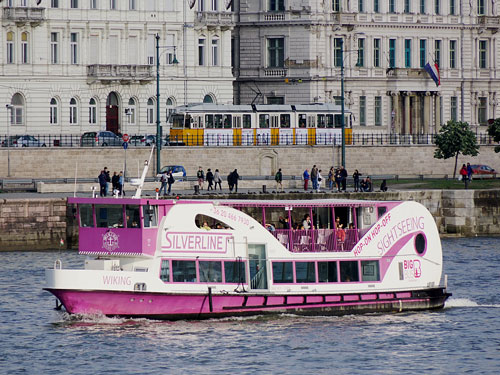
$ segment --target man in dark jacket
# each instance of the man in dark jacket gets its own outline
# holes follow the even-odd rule
[[[207,171],[206,175],[206,179],[208,183],[207,191],[212,190],[213,190],[213,185],[214,177],[213,172],[212,174],[210,167]]]
[[[346,182],[348,174],[344,166],[341,166],[340,169],[340,173],[342,189],[345,193],[346,189]],[[339,188],[340,190],[340,187]]]
[[[228,182],[230,190],[231,192],[232,190],[233,186],[235,190],[235,193],[237,193],[238,185],[238,181],[240,177],[237,171],[237,169],[236,168],[233,172],[232,171],[228,177]]]
[[[100,196],[102,197],[106,197],[107,193],[107,187],[106,174],[104,170],[102,170],[98,177],[98,179],[100,187]]]

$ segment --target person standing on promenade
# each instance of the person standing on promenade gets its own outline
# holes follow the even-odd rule
[[[317,187],[316,192],[318,192],[319,194],[320,191],[323,179],[322,175],[321,174],[321,170],[318,170],[317,178],[318,182],[317,183]]]
[[[109,184],[111,181],[110,173],[106,166],[105,168],[104,166],[104,170],[106,182],[106,195],[108,194],[109,188]]]
[[[113,196],[118,195],[119,189],[118,190],[119,177],[117,172],[115,171],[111,180],[112,186],[112,194]]]
[[[275,176],[275,180],[277,184],[276,188],[278,192],[279,191],[283,192],[282,181],[282,170],[280,167],[279,169]]]
[[[208,183],[207,191],[212,190],[214,190],[213,185],[214,177],[213,173],[212,173],[210,168],[207,170],[206,179]]]
[[[354,183],[354,191],[357,192],[360,190],[360,176],[362,176],[356,168],[355,170],[352,177],[353,177]]]
[[[167,174],[167,179],[168,189],[167,194],[170,195],[171,191],[172,184],[176,181],[175,180],[173,176],[173,172],[171,169]]]
[[[312,182],[312,186],[313,190],[317,190],[318,176],[318,167],[317,169],[316,165],[313,165],[310,176]]]
[[[236,168],[232,173],[232,178],[233,184],[235,191],[235,193],[237,193],[238,187],[238,181],[240,178],[240,177],[238,173]]]
[[[199,170],[197,172],[198,185],[200,190],[204,189],[203,188],[203,184],[205,179],[205,175],[203,170],[201,166],[199,166]]]
[[[98,177],[98,179],[100,187],[100,197],[106,197],[107,195],[107,186],[106,175],[104,170],[102,170]]]
[[[329,171],[328,178],[328,185],[330,191],[331,189],[332,191],[333,187],[335,172],[334,167],[332,166]]]
[[[125,196],[125,193],[123,189],[124,185],[124,178],[123,171],[120,171],[118,181],[118,185],[119,195],[121,196]]]
[[[163,172],[160,178],[161,186],[160,185],[159,195],[161,195],[163,190],[163,195],[166,196],[167,194],[167,189],[168,173],[170,173],[166,171],[164,172]]]
[[[216,169],[214,175],[215,186],[215,190],[217,190],[217,185],[219,185],[219,189],[222,190],[221,183],[222,183],[222,179],[220,175],[220,173],[218,169]]]
[[[303,174],[304,186],[304,190],[307,191],[308,189],[308,184],[310,177],[308,170],[309,169],[306,169]]]
[[[341,166],[340,169],[341,183],[342,187],[342,191],[346,192],[346,183],[348,174],[346,168],[345,170],[344,166]]]
[[[472,181],[472,177],[473,171],[471,166],[470,163],[467,163],[467,176],[470,183]]]
[[[464,188],[467,189],[468,189],[468,185],[469,181],[468,177],[467,168],[465,164],[464,163],[460,171],[461,172],[459,172],[462,179],[463,182],[464,180]]]

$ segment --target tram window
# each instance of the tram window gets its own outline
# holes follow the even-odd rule
[[[331,115],[326,115],[326,127],[329,128],[333,128],[335,127],[334,122],[334,115],[329,114]]]
[[[273,283],[293,283],[293,266],[292,262],[272,262],[273,276]]]
[[[172,266],[173,282],[197,282],[196,273],[196,261],[172,260]]]
[[[162,260],[160,274],[160,279],[165,282],[169,282],[170,280],[170,261],[168,260]]]
[[[123,228],[123,205],[96,205],[96,213],[97,227],[106,228],[118,228],[116,227]]]
[[[237,129],[241,128],[241,116],[234,116],[234,128]]]
[[[180,114],[173,114],[171,117],[172,124],[172,128],[177,129],[182,129],[183,127],[184,116]]]
[[[342,119],[342,116],[340,115],[334,115],[335,121],[335,128],[340,128],[342,127],[341,123]]]
[[[269,122],[269,115],[267,114],[260,114],[259,117],[259,128],[268,128],[270,127]]]
[[[224,265],[225,283],[246,283],[245,262],[241,261],[225,261]]]
[[[231,129],[232,127],[232,115],[228,114],[224,115],[224,121],[223,119],[224,128],[227,129]]]
[[[327,261],[323,262],[318,262],[318,281],[321,282],[338,282],[337,269],[337,265],[335,261]]]
[[[321,114],[318,114],[317,117],[317,127],[320,128],[325,128],[326,126],[326,122],[325,115]]]
[[[290,128],[291,126],[290,115],[288,114],[281,114],[280,117],[280,127],[283,128]]]
[[[157,225],[157,206],[145,205],[144,207],[143,205],[144,226],[145,228],[152,227],[156,227]]]
[[[361,261],[362,277],[362,281],[380,281],[379,261]]]
[[[190,130],[191,126],[192,119],[190,115],[186,115],[184,122],[185,124],[185,128]]]
[[[307,115],[305,114],[298,114],[299,118],[298,122],[299,128],[306,128],[307,126]]]
[[[126,205],[126,222],[127,228],[139,228],[140,226],[140,213],[139,206],[137,205]]]
[[[222,282],[222,263],[219,261],[199,261],[199,272],[200,282]]]
[[[252,116],[248,114],[244,114],[243,117],[243,128],[251,128],[252,126],[251,117]]]
[[[295,262],[295,266],[296,280],[297,283],[315,283],[316,281],[315,268],[315,263],[313,262]]]
[[[272,117],[271,115],[271,127],[274,128],[278,128],[279,126],[278,121],[278,117],[277,115],[273,115]]]
[[[315,116],[311,115],[309,116],[308,117],[308,124],[307,124],[309,128],[314,128],[315,126]]]
[[[206,128],[214,128],[214,116],[212,115],[205,115],[205,118]]]
[[[215,120],[215,128],[219,129],[223,128],[223,124],[222,115],[216,115],[214,116]]]
[[[341,282],[358,282],[359,280],[358,262],[356,261],[341,261],[340,264],[340,270]]]
[[[80,223],[80,227],[94,227],[94,223],[92,205],[88,204],[81,204],[80,206],[79,204]]]

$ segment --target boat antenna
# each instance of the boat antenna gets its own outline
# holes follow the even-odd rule
[[[149,159],[144,161],[144,166],[143,170],[142,175],[137,184],[137,189],[133,198],[137,199],[141,198],[141,195],[146,175],[147,175],[148,169],[151,162],[152,157],[154,150],[154,145],[153,143]]]

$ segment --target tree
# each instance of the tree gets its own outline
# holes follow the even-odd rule
[[[489,125],[488,130],[488,134],[493,137],[494,141],[500,143],[500,118],[496,118],[493,123]],[[500,152],[500,145],[497,145],[494,149],[496,153]]]
[[[479,146],[475,134],[471,130],[469,124],[465,122],[449,120],[440,130],[436,137],[435,143],[437,147],[434,154],[434,158],[441,159],[447,159],[455,156],[455,165],[453,174],[453,178],[455,178],[458,159],[460,153],[464,155],[477,156],[479,153]]]

